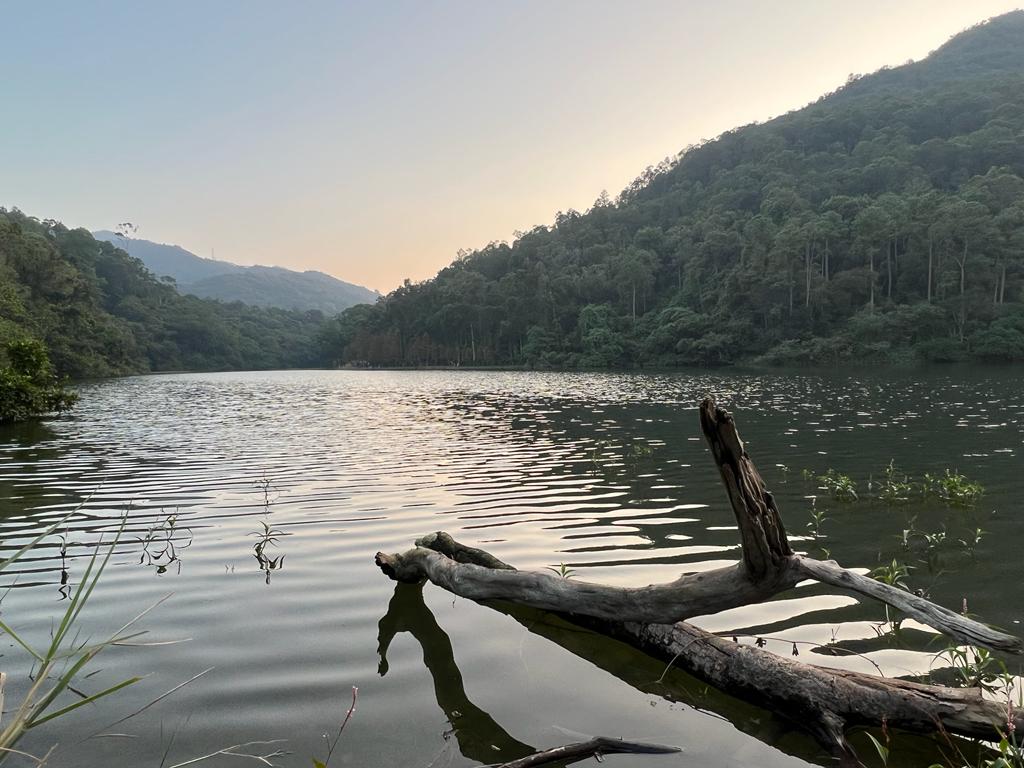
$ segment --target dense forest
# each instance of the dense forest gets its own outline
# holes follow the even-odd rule
[[[325,317],[318,311],[300,312],[252,307],[239,303],[226,303],[180,295],[173,286],[154,277],[141,262],[108,242],[98,241],[85,229],[69,229],[57,222],[32,218],[16,210],[0,209],[0,342],[43,341],[57,374],[78,378],[151,371],[285,368],[318,365],[322,359],[318,336]],[[0,350],[0,369],[13,365],[8,353]]]
[[[717,364],[750,359],[777,361],[1024,359],[1024,12],[1014,12],[962,33],[922,61],[860,77],[799,111],[723,134],[645,172],[613,200],[603,194],[589,211],[558,213],[553,223],[461,255],[431,281],[406,283],[374,305],[352,307],[328,323],[323,334],[333,363],[378,365],[481,364],[617,367],[644,365]]]

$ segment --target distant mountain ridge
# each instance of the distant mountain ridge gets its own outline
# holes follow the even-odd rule
[[[132,238],[123,238],[109,230],[100,230],[93,233],[97,239],[109,241],[144,263],[149,270],[158,276],[167,276],[174,279],[181,293],[230,302],[237,301],[256,306],[298,310],[318,310],[331,316],[358,304],[373,303],[380,297],[376,291],[346,282],[318,271],[300,272],[279,267],[255,266],[247,267],[220,260],[201,257],[179,246]]]

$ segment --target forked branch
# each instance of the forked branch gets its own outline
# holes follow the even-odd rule
[[[677,666],[727,692],[786,715],[839,753],[850,756],[844,733],[848,727],[888,725],[913,731],[931,732],[938,728],[968,737],[989,738],[1007,719],[1006,707],[983,699],[977,690],[926,685],[803,664],[751,646],[741,645],[684,623],[686,619],[764,600],[809,578],[874,598],[961,642],[1017,653],[1024,651],[1021,640],[911,594],[829,563],[795,554],[790,547],[778,508],[744,447],[731,416],[707,398],[700,407],[701,426],[725,486],[741,534],[743,557],[737,565],[695,574],[684,574],[671,583],[641,587],[613,587],[537,572],[519,571],[487,552],[460,544],[441,531],[418,540],[415,548],[400,554],[376,553],[376,564],[392,579],[410,582],[430,581],[455,594],[479,601],[497,599],[567,614],[658,657],[672,659]],[[1024,729],[1024,714],[1013,712],[1014,726]]]

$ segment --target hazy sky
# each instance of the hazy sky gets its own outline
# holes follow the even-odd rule
[[[989,0],[722,0],[718,2],[507,0],[316,2],[35,2],[0,0],[3,40],[0,50],[0,204],[97,230],[128,219],[140,225],[139,236],[244,264],[259,263],[322,271],[384,291],[434,274],[463,247],[476,247],[553,220],[556,210],[587,209],[604,188],[614,195],[646,166],[730,128],[798,108],[857,74],[922,57],[966,26],[1012,9],[1020,2]]]

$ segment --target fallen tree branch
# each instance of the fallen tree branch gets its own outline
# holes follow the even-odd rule
[[[844,731],[850,727],[883,725],[915,732],[932,732],[939,728],[954,734],[975,738],[991,738],[1006,722],[1006,706],[983,698],[979,689],[936,686],[811,665],[783,657],[754,646],[738,644],[684,622],[650,623],[576,614],[573,620],[670,662],[679,669],[744,700],[779,713],[811,733],[821,743],[838,752],[850,754]],[[448,562],[455,586],[475,581],[480,571],[490,570],[476,564]],[[1014,712],[1014,727],[1024,729],[1024,711]],[[378,554],[378,562],[386,562],[395,556]],[[406,561],[408,568],[422,561],[412,558]],[[499,597],[474,591],[482,599]],[[524,601],[534,606],[538,601]]]
[[[1012,653],[1019,654],[1024,650],[1021,639],[991,628],[979,622],[956,613],[904,590],[856,573],[841,567],[833,561],[822,561],[795,555],[793,562],[794,570],[820,582],[875,598],[960,642]]]
[[[588,741],[571,744],[537,752],[531,755],[495,766],[493,768],[533,768],[555,762],[570,763],[592,757],[600,757],[606,754],[667,754],[681,752],[680,748],[676,747],[638,742],[632,742],[603,737],[597,737]]]
[[[466,559],[458,562],[430,548],[433,537],[449,535],[439,533],[417,540],[416,547],[400,554],[377,553],[375,561],[385,574],[398,581],[413,583],[426,579],[459,596],[474,600],[503,599],[538,608],[605,618],[665,623],[713,613],[763,600],[794,586],[807,576],[787,569],[764,581],[751,581],[741,565],[684,575],[672,582],[642,587],[614,587],[542,572],[492,568],[463,554]]]
[[[463,545],[441,532],[419,539],[415,548],[400,554],[377,553],[375,561],[385,574],[398,581],[417,582],[428,580],[457,595],[476,600],[502,600],[570,615],[572,620],[632,644],[729,693],[788,717],[847,760],[853,754],[844,736],[849,727],[883,725],[919,732],[944,731],[974,738],[992,738],[1008,717],[1005,707],[983,699],[979,690],[926,685],[805,664],[708,633],[681,620],[767,599],[809,578],[875,598],[962,642],[1020,653],[1024,648],[1020,640],[903,591],[849,571],[832,562],[823,562],[792,553],[776,503],[746,452],[731,416],[708,399],[700,407],[701,426],[721,475],[739,528],[744,556],[738,565],[696,574],[685,574],[671,583],[632,588],[606,586],[543,573],[519,571],[484,551]],[[1024,713],[1012,713],[1015,727],[1024,729]]]

